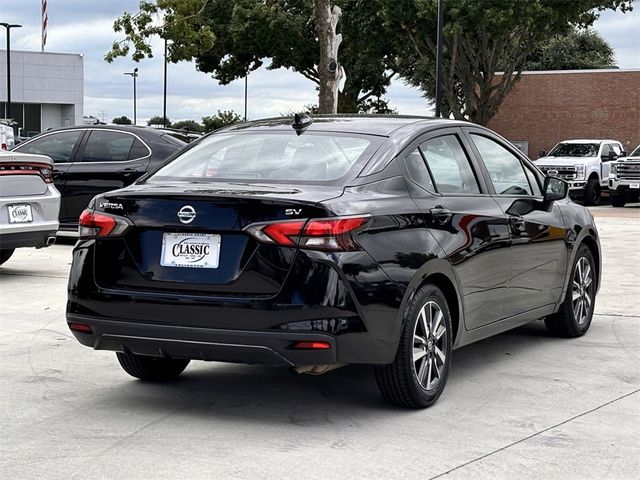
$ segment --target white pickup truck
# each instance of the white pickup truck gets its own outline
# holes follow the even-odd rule
[[[612,163],[609,178],[609,193],[612,207],[624,207],[628,201],[640,201],[640,145],[627,157],[623,157]]]
[[[625,155],[622,144],[614,140],[604,140],[582,139],[580,140],[567,140],[559,143],[545,156],[538,159],[535,163],[547,175],[555,176],[567,181],[570,185],[569,195],[573,198],[581,199],[585,205],[597,205],[600,200],[602,190],[609,189],[609,175],[612,163]]]

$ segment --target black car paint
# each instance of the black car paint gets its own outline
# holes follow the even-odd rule
[[[51,130],[29,139],[16,146],[14,151],[21,151],[28,147],[30,143],[48,135],[55,135],[61,132],[82,131],[72,151],[68,163],[54,163],[54,184],[62,195],[60,217],[61,230],[76,230],[79,216],[93,197],[102,193],[122,188],[131,184],[157,165],[162,163],[187,144],[174,138],[167,141],[167,132],[151,128],[127,126],[98,126],[94,125],[68,127]],[[84,150],[92,131],[106,131],[125,132],[134,136],[143,142],[149,151],[139,158],[125,161],[84,161]]]
[[[372,157],[355,167],[351,178],[342,186],[230,183],[177,185],[144,183],[100,196],[91,206],[100,211],[100,201],[122,203],[125,211],[113,212],[145,225],[122,238],[80,241],[76,246],[69,281],[68,321],[90,324],[93,334],[72,331],[80,342],[92,348],[199,359],[296,365],[338,363],[388,364],[395,357],[406,306],[416,290],[427,281],[438,285],[448,298],[454,321],[455,348],[543,317],[557,310],[568,287],[570,271],[577,244],[585,243],[592,249],[599,274],[600,256],[598,235],[589,212],[566,198],[547,205],[542,197],[496,196],[489,178],[467,136],[475,128],[464,122],[439,120],[334,118],[317,121],[309,129],[376,134],[389,138]],[[354,236],[363,249],[355,252],[325,252],[261,245],[238,231],[251,222],[295,218],[284,214],[289,207],[302,208],[301,218],[371,214],[369,225]],[[419,141],[453,130],[462,140],[479,178],[480,195],[442,195],[426,192],[407,178],[403,159]],[[166,272],[156,264],[159,234],[165,231],[212,231],[210,219],[227,217],[212,229],[223,234],[223,241],[243,252],[240,261],[208,276],[178,271]],[[322,351],[299,351],[289,348],[294,340],[327,340],[333,348]],[[291,129],[281,120],[235,126],[238,131]],[[191,225],[179,223],[176,210],[188,202],[202,212]],[[509,209],[518,200],[535,206],[517,221],[524,227],[514,230]],[[532,166],[531,162],[505,140],[486,129],[480,130]],[[451,212],[450,220],[442,222],[435,209],[443,207]],[[534,167],[541,186],[545,177]],[[152,208],[153,198],[162,208]]]

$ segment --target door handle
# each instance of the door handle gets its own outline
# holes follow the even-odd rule
[[[452,217],[452,212],[447,208],[438,205],[438,206],[430,209],[429,211],[433,219],[437,222],[443,225],[450,221]]]
[[[513,215],[508,217],[508,222],[512,230],[516,233],[522,232],[526,229],[526,224],[524,218],[520,216],[513,216]]]

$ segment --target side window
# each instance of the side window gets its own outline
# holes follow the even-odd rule
[[[542,196],[542,190],[539,183],[538,179],[531,169],[530,169],[525,166],[525,172],[530,185],[532,189],[533,195],[538,196]]]
[[[88,162],[112,162],[125,161],[129,159],[129,154],[136,139],[134,136],[124,133],[112,131],[93,130],[85,146],[83,156],[83,161]]]
[[[411,179],[416,183],[427,190],[435,192],[434,186],[423,158],[419,150],[415,148],[405,159],[405,163]]]
[[[75,130],[50,134],[34,140],[23,145],[19,145],[15,150],[24,153],[28,153],[46,155],[52,158],[55,163],[68,163],[74,147],[82,134],[83,130]]]
[[[618,144],[615,143],[610,145],[613,150],[618,157],[622,155],[622,147]]]
[[[478,184],[468,159],[456,135],[446,135],[428,140],[419,146],[433,177],[437,193],[467,193],[474,194],[481,193]]]
[[[532,195],[533,193],[523,166],[520,160],[508,150],[496,142],[486,137],[480,135],[472,134],[471,137],[482,158],[491,178],[495,190],[498,195]]]
[[[605,158],[608,157],[609,153],[611,150],[611,148],[609,144],[603,144],[601,154],[601,158]]]
[[[131,149],[129,153],[128,159],[131,160],[142,158],[146,157],[150,155],[150,151],[140,140],[136,138]]]

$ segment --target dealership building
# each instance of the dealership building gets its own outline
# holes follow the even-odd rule
[[[11,49],[11,116],[17,123],[16,128],[21,128],[25,132],[39,132],[54,128],[74,125],[83,123],[83,55],[75,54],[23,51],[16,51]],[[0,50],[0,118],[5,118],[7,96],[6,59],[6,50]]]

